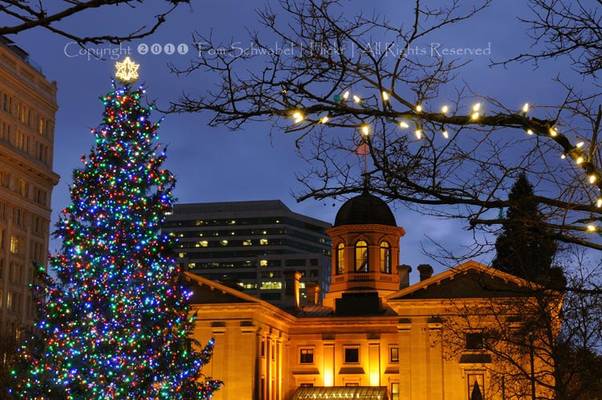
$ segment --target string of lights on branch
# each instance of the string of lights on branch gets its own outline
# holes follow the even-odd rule
[[[441,136],[445,139],[450,139],[450,134],[444,125],[470,125],[516,127],[523,128],[527,136],[534,136],[549,137],[562,147],[561,159],[571,159],[577,167],[584,171],[588,182],[600,192],[601,175],[584,150],[585,142],[581,141],[574,144],[568,137],[560,133],[558,128],[554,122],[528,117],[531,107],[529,103],[524,103],[517,114],[500,114],[488,117],[484,112],[484,107],[480,101],[472,104],[467,115],[451,115],[451,106],[443,104],[438,112],[428,112],[423,104],[418,103],[405,112],[392,112],[388,110],[383,111],[379,114],[378,110],[370,110],[369,115],[375,117],[381,116],[389,118],[393,115],[397,116],[396,124],[401,130],[413,129],[415,138],[419,140],[423,139],[425,134],[422,120],[441,124]],[[296,126],[306,122],[310,126],[316,124],[329,125],[334,117],[328,111],[317,119],[308,119],[309,115],[321,107],[312,107],[311,111],[299,107],[288,112]],[[344,111],[336,110],[338,114],[344,113],[359,114],[365,113],[366,109],[353,109],[346,106],[351,100],[354,105],[364,105],[364,100],[357,94],[353,94],[350,90],[346,90],[341,94],[335,95],[333,99],[336,105],[345,105]],[[370,124],[363,122],[356,126],[363,140],[368,144],[373,130]],[[382,90],[380,98],[384,104],[388,104],[393,97],[389,92]],[[602,232],[602,229],[593,224],[588,224],[583,230],[590,233]],[[598,194],[594,204],[596,208],[602,208],[602,195]],[[500,122],[500,116],[507,117],[508,122]],[[329,105],[322,109],[333,109]]]

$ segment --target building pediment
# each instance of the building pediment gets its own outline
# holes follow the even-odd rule
[[[430,278],[409,286],[389,297],[387,302],[392,302],[404,300],[417,300],[463,298],[486,298],[522,296],[530,294],[536,284],[471,260],[449,269]]]

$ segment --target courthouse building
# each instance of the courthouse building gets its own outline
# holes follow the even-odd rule
[[[409,248],[403,246],[404,229],[398,226],[386,202],[366,192],[346,202],[339,211],[333,227],[328,230],[332,248],[331,282],[321,305],[303,305],[297,299],[297,308],[285,309],[202,276],[187,274],[187,281],[193,289],[193,310],[198,316],[193,336],[202,343],[215,337],[215,350],[211,362],[202,370],[205,374],[224,381],[225,385],[215,396],[216,400],[386,399],[393,400],[432,400],[503,399],[504,395],[492,390],[490,367],[495,360],[482,348],[483,338],[478,325],[462,330],[459,343],[447,335],[447,322],[457,317],[462,311],[478,304],[516,295],[528,282],[470,260],[435,276],[429,265],[419,265],[420,282],[409,284],[411,267],[401,264]]]
[[[56,83],[48,81],[41,71],[31,61],[27,53],[9,40],[0,36],[0,343],[10,346],[22,327],[32,324],[34,307],[28,285],[32,280],[34,262],[45,263],[48,251],[51,191],[60,178],[52,170],[52,160],[54,136],[54,120],[57,109],[56,94]]]

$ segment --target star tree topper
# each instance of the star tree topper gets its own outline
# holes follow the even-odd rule
[[[133,83],[137,80],[139,76],[138,71],[140,65],[136,63],[128,56],[121,62],[116,62],[115,69],[116,70],[115,75],[118,80],[125,84]]]

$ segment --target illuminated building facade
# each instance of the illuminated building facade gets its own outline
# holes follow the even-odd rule
[[[193,336],[202,342],[215,337],[215,354],[204,372],[225,382],[225,386],[216,394],[216,400],[288,400],[319,399],[430,400],[503,399],[504,395],[493,389],[491,372],[492,357],[483,347],[483,334],[479,328],[491,322],[487,319],[451,332],[451,322],[465,318],[462,314],[499,301],[518,292],[528,282],[470,260],[435,276],[429,265],[418,265],[420,281],[409,285],[410,267],[398,263],[404,256],[398,245],[405,231],[396,225],[395,219],[385,202],[366,192],[344,204],[338,213],[333,227],[328,230],[332,245],[331,284],[321,305],[299,305],[294,309],[286,310],[204,277],[188,274],[187,279],[193,290],[193,311],[198,315]]]
[[[182,204],[177,204],[163,228],[178,239],[177,251],[180,262],[196,274],[236,287],[243,291],[275,304],[285,307],[295,304],[295,295],[299,296],[302,303],[317,303],[321,297],[320,288],[328,287],[330,264],[330,240],[326,232],[330,225],[322,221],[293,212],[280,200]]]
[[[56,84],[49,82],[41,72],[30,61],[27,53],[6,38],[0,37],[0,342],[8,346],[19,334],[21,328],[32,324],[34,307],[28,285],[33,278],[33,262],[45,263],[48,250],[51,193],[59,178],[52,170],[52,161],[54,134],[54,120],[57,109],[56,96]]]

